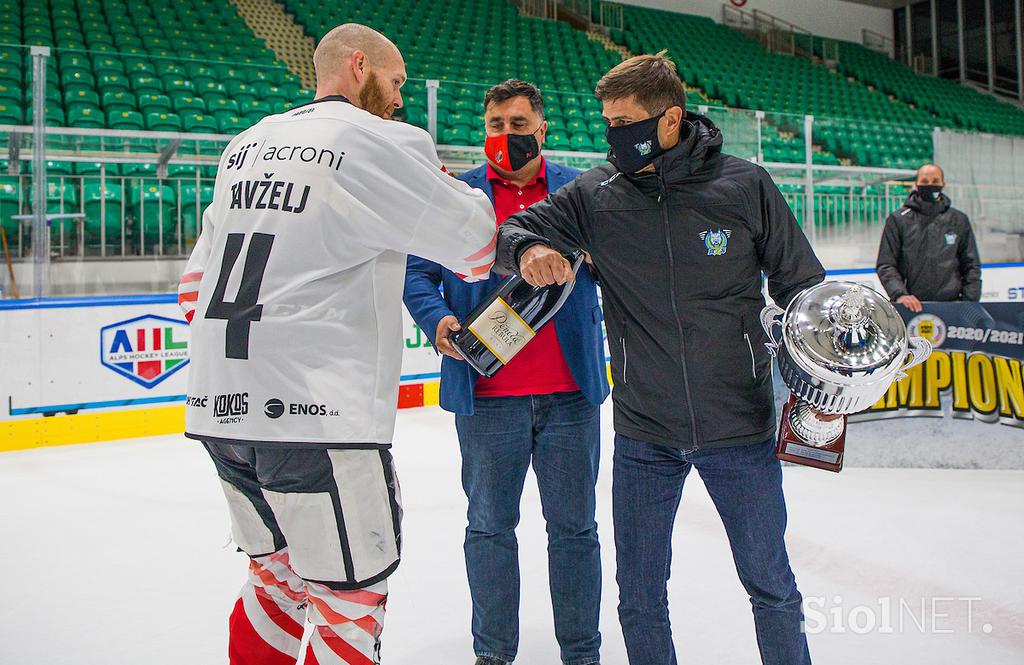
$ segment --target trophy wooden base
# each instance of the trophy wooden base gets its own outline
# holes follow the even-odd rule
[[[783,410],[777,444],[776,455],[778,459],[797,464],[835,472],[841,471],[843,463],[847,415],[843,415],[843,433],[834,441],[825,446],[813,446],[807,443],[794,432],[790,424],[790,415],[798,400],[795,396],[791,395]]]

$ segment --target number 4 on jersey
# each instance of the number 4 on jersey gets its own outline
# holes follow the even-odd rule
[[[228,281],[241,250],[245,235],[240,233],[229,233],[227,237],[220,271],[216,287],[205,315],[206,319],[219,319],[227,321],[225,336],[225,354],[226,358],[248,360],[250,324],[261,320],[262,304],[257,303],[262,282],[274,238],[273,234],[254,233],[250,241],[244,264],[237,296],[234,302],[225,302],[224,297]]]

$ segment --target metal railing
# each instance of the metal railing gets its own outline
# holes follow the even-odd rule
[[[174,177],[138,175],[115,175],[106,173],[108,166],[103,163],[98,174],[49,174],[45,197],[45,214],[47,221],[50,259],[102,257],[183,256],[190,252],[201,229],[202,210],[211,202],[214,180],[211,173],[203,174],[201,166],[191,166],[192,175],[177,167]],[[0,176],[0,214],[13,260],[32,260],[31,210],[27,193],[31,193],[31,175]]]
[[[862,29],[862,45],[869,49],[885,55],[893,59],[896,51],[896,42],[890,37],[874,31],[866,29]]]
[[[557,5],[561,11],[568,12],[588,24],[592,22],[592,13],[591,0],[557,0]]]
[[[105,289],[117,280],[118,263],[139,258],[180,262],[187,256],[201,231],[203,209],[211,201],[216,164],[233,135],[46,126],[46,114],[37,112],[35,125],[0,125],[0,157],[7,153],[6,172],[0,171],[0,224],[4,228],[13,265],[20,271],[23,294],[46,295],[51,260],[62,270],[74,262],[105,266],[106,274],[95,282]],[[815,246],[834,241],[872,245],[887,213],[901,205],[914,171],[908,168],[869,168],[816,162],[823,155],[815,143],[816,126],[839,128],[849,120],[793,115],[701,106],[696,111],[708,115],[724,131],[726,152],[761,164],[771,173]],[[420,96],[406,101],[420,112],[413,122],[427,126],[443,162],[455,173],[483,164],[481,102],[487,84],[434,80],[414,82],[426,100],[425,110]],[[551,113],[544,154],[568,165],[585,170],[605,161],[604,145],[592,145],[600,112],[586,92],[543,90],[546,97],[570,104],[577,114],[583,108],[588,116],[570,116]],[[1023,195],[1007,195],[1008,204],[989,211],[1002,235],[1024,230],[1019,217],[1006,218],[1007,205],[1024,205]],[[70,276],[53,292],[70,293],[76,288]]]
[[[814,60],[820,58],[828,63],[839,61],[839,41],[815,35],[808,30],[786,20],[759,9],[749,10],[740,9],[730,4],[722,4],[723,24],[740,31],[755,39],[770,52],[803,57]]]
[[[557,0],[515,0],[515,4],[521,15],[552,20],[557,18]]]
[[[606,2],[601,2],[599,6],[599,19],[600,25],[607,29],[624,30],[624,10],[621,4]]]

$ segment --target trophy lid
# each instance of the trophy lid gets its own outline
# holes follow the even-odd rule
[[[791,302],[786,312],[784,333],[790,353],[799,364],[810,370],[831,372],[834,376],[847,378],[863,377],[866,381],[877,379],[877,374],[890,369],[897,362],[902,363],[907,351],[907,336],[905,324],[889,300],[872,289],[852,282],[822,282],[802,292]]]

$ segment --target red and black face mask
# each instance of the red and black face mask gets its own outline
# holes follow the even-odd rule
[[[529,162],[540,154],[540,147],[537,141],[536,132],[529,134],[504,134],[486,137],[484,149],[487,156],[495,165],[508,172],[515,172],[522,168]]]

